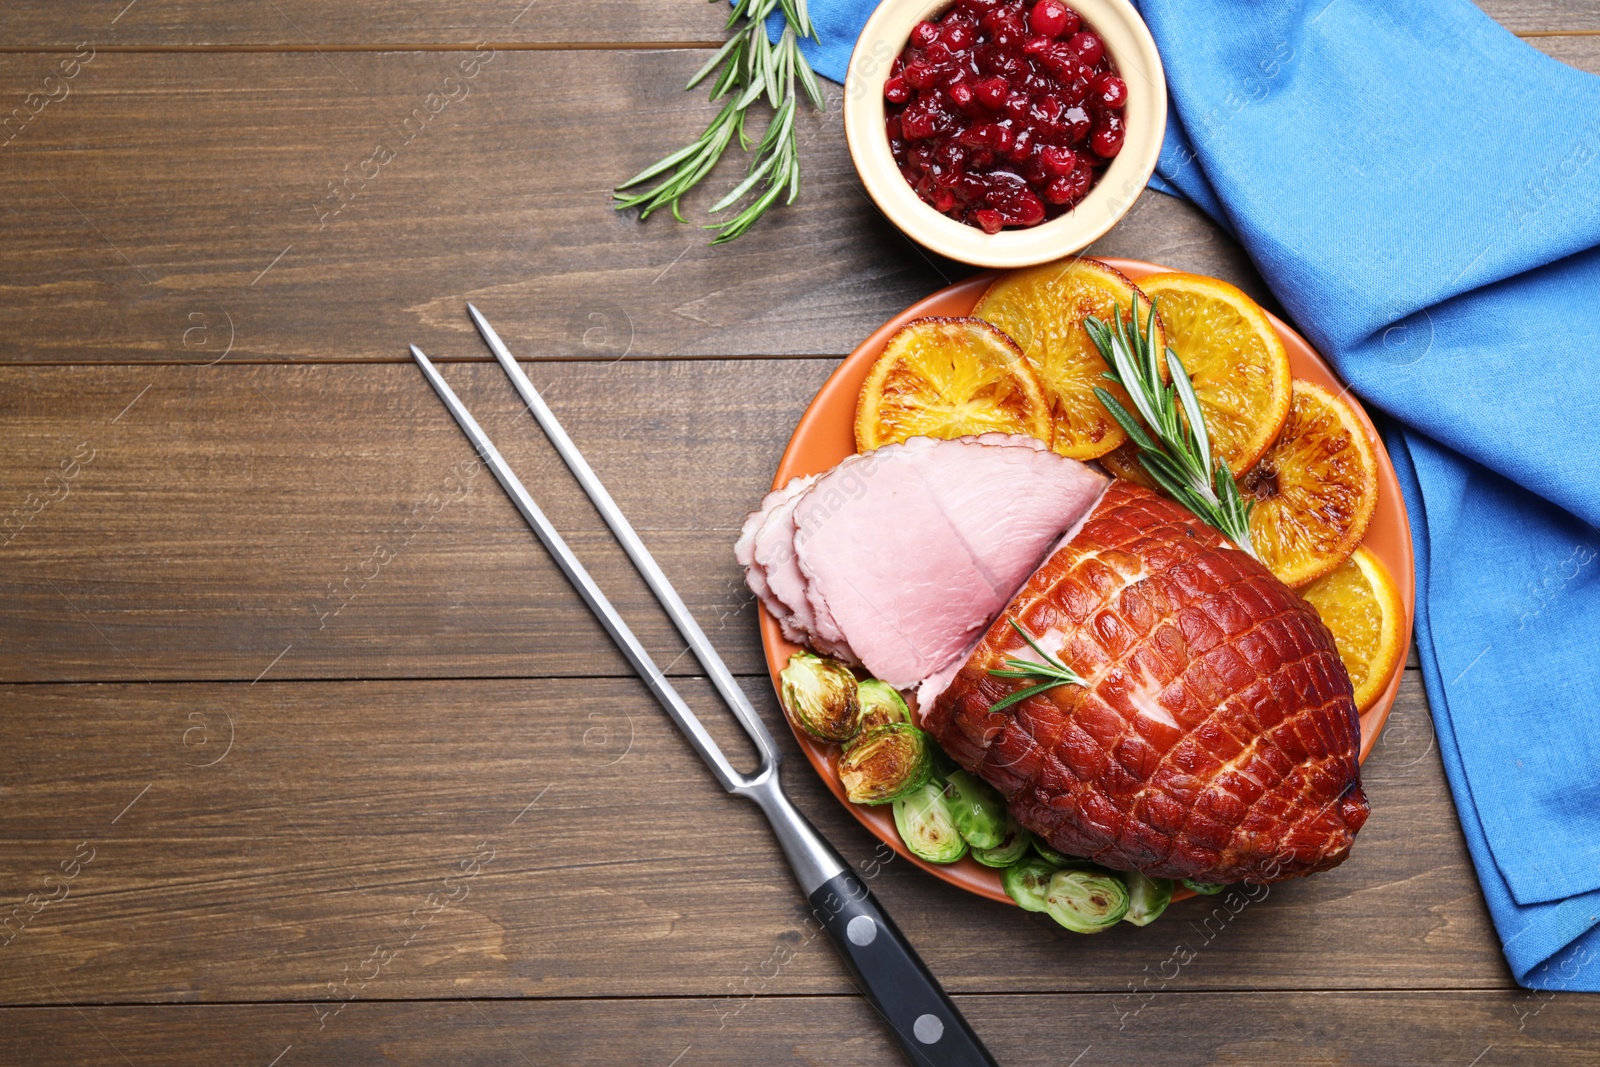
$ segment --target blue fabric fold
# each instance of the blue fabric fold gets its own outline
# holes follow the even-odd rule
[[[1418,557],[1416,640],[1444,766],[1486,901],[1516,980],[1533,988],[1600,991],[1600,478],[1600,454],[1591,443],[1600,414],[1600,81],[1534,51],[1464,0],[1399,5],[1389,0],[1145,0],[1140,6],[1164,58],[1172,111],[1153,187],[1187,197],[1238,238],[1291,318],[1368,404],[1392,420],[1387,437],[1406,500]],[[809,52],[819,73],[840,80],[872,0],[812,0],[823,42]]]

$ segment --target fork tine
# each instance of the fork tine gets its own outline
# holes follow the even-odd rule
[[[721,783],[730,792],[747,786],[750,780],[735,770],[689,706],[658,668],[653,659],[516,476],[477,421],[422,351],[413,344],[409,350],[427,379],[511,500],[616,645]]]
[[[632,562],[709,675],[720,696],[739,721],[766,763],[778,760],[778,752],[772,736],[731,673],[640,537],[492,326],[470,302],[466,305],[472,320],[521,397]]]

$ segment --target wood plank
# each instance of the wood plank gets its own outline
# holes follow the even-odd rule
[[[0,469],[0,596],[0,681],[254,679],[271,665],[272,678],[631,674],[414,367],[409,364],[9,368],[0,372],[0,429],[8,459]],[[805,360],[539,364],[532,374],[732,666],[749,674],[763,670],[752,604],[731,549],[740,522],[766,491],[790,430],[834,364]],[[661,663],[682,674],[699,669],[666,619],[494,364],[446,367],[449,377]]]
[[[642,0],[608,0],[599,4],[582,4],[574,0],[498,0],[490,5],[470,0],[393,0],[323,5],[312,0],[280,0],[270,5],[241,7],[223,0],[136,0],[135,4],[67,5],[32,0],[9,5],[6,47],[73,47],[82,41],[137,47],[274,46],[289,48],[453,44],[470,46],[482,41],[521,43],[708,41],[722,39],[725,14],[721,5]],[[1484,11],[1515,32],[1600,30],[1600,5],[1593,0],[1477,0]]]
[[[904,1062],[865,1002],[855,997],[762,997],[724,1020],[717,1002],[674,999],[530,1001],[468,1000],[464,997],[420,1004],[353,1004],[321,1030],[309,1005],[13,1008],[0,1011],[0,1047],[16,1065],[159,1063],[177,1066],[234,1062],[296,1067],[317,1063],[346,1065],[483,1065],[614,1062],[665,1067],[763,1063],[877,1067]],[[1499,991],[1462,993],[1401,992],[1276,994],[1269,1000],[1252,993],[1166,995],[1153,1000],[1133,1023],[1123,1026],[1116,998],[1084,994],[1019,997],[958,996],[958,1004],[1000,1062],[1012,1067],[1149,1066],[1384,1064],[1388,1067],[1593,1065],[1600,1022],[1581,995]]]
[[[60,1003],[41,988],[41,975],[74,1002],[317,1000],[381,947],[394,956],[360,993],[360,999],[792,994],[849,992],[833,950],[811,938],[802,901],[758,812],[722,793],[635,680],[579,680],[26,686],[1,689],[0,902],[38,910],[0,955],[0,1003]],[[977,900],[884,853],[797,756],[764,678],[747,685],[793,758],[788,779],[797,803],[858,867],[932,967],[955,991],[984,993],[1155,989],[1178,943],[1197,953],[1167,991],[1302,989],[1509,987],[1449,802],[1418,679],[1410,672],[1389,730],[1364,775],[1374,812],[1349,863],[1323,876],[1271,888],[1263,900],[1223,897],[1181,903],[1154,925],[1086,939],[1010,907]],[[685,695],[699,708],[714,707],[704,683],[690,682]]]
[[[805,119],[803,199],[730,247],[709,249],[705,232],[658,216],[642,224],[610,209],[608,186],[683,143],[710,117],[709,104],[679,87],[705,56],[700,52],[501,52],[460,79],[471,53],[178,55],[98,53],[70,83],[70,95],[38,112],[0,151],[10,194],[4,207],[8,238],[0,253],[0,361],[208,361],[227,351],[229,360],[396,360],[413,341],[448,356],[486,359],[460,310],[467,298],[485,308],[525,355],[545,359],[842,354],[893,313],[969,269],[920,253],[881,218],[860,190],[839,132],[837,88],[829,114]],[[1265,291],[1237,246],[1187,204],[1149,192],[1094,252],[1140,257],[1230,278],[1260,296]],[[55,66],[55,56],[0,55],[0,99],[24,99]],[[1538,40],[1570,63],[1600,70],[1600,37]],[[740,177],[731,165],[689,207],[692,219]],[[396,154],[373,175],[375,153],[380,143]],[[183,122],[161,120],[181,99]]]
[[[838,89],[826,117],[805,119],[803,198],[731,246],[711,249],[705,231],[656,216],[644,223],[610,209],[609,186],[693,137],[711,113],[703,96],[680,91],[704,52],[499,52],[469,81],[450,82],[459,98],[423,124],[411,118],[463,63],[461,54],[97,54],[71,83],[71,94],[41,111],[0,153],[10,195],[3,209],[8,238],[0,252],[0,362],[134,361],[291,360],[398,360],[412,341],[444,357],[487,359],[461,309],[468,298],[484,309],[523,355],[542,359],[844,354],[893,313],[970,270],[923,255],[888,225],[860,191],[838,127]],[[1192,207],[1147,193],[1130,217],[1096,249],[1220,273],[1261,291],[1242,253]],[[0,99],[24,98],[53,67],[53,56],[0,55]],[[686,208],[693,220],[741,175],[735,162]],[[369,182],[358,175],[381,141],[397,153]],[[351,174],[342,211],[327,189]],[[161,121],[181,105],[183,122]]]

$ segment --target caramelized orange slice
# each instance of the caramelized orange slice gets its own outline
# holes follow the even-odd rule
[[[976,318],[925,318],[912,321],[892,336],[863,383],[854,427],[858,450],[863,452],[915,436],[950,438],[992,432],[1027,435],[1051,442],[1051,422],[1042,384],[1016,344],[996,327]]]
[[[1349,403],[1313,383],[1295,379],[1289,416],[1277,440],[1239,482],[1242,493],[1255,504],[1250,519],[1250,535],[1259,558],[1280,580],[1293,587],[1302,586],[1333,570],[1349,558],[1367,530],[1377,501],[1377,460],[1363,423]]]
[[[1314,606],[1334,636],[1338,651],[1351,679],[1358,713],[1369,709],[1384,691],[1401,661],[1405,636],[1405,613],[1399,589],[1381,561],[1366,547],[1358,547],[1349,559],[1303,589],[1301,595]]]
[[[1264,311],[1244,291],[1217,279],[1176,272],[1151,275],[1140,282],[1141,289],[1156,303],[1170,346],[1176,351],[1190,377],[1209,432],[1213,454],[1223,459],[1237,475],[1252,466],[1276,439],[1289,415],[1292,379],[1287,351]]]
[[[1053,450],[1064,456],[1084,460],[1102,457],[1126,441],[1125,433],[1106,411],[1094,393],[1096,386],[1106,388],[1131,410],[1132,406],[1123,390],[1100,377],[1108,368],[1082,324],[1089,314],[1109,323],[1118,306],[1126,322],[1134,296],[1138,295],[1142,319],[1148,312],[1148,302],[1138,288],[1121,273],[1093,259],[1073,258],[1004,274],[992,284],[976,306],[973,314],[994,324],[1014,338],[1038,373],[1048,399],[1054,430]],[[1158,318],[1153,337],[1159,349],[1165,336]]]

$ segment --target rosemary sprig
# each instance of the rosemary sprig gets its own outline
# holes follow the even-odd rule
[[[818,39],[804,0],[738,0],[727,26],[743,22],[728,40],[689,81],[685,89],[693,88],[720,67],[711,92],[711,101],[729,100],[696,141],[665,157],[616,188],[617,210],[639,207],[641,220],[664,206],[681,222],[680,200],[711,171],[736,136],[743,151],[750,152],[752,141],[745,131],[750,108],[764,96],[774,112],[765,133],[755,148],[745,180],[709,209],[712,214],[722,212],[759,187],[757,195],[736,216],[705,227],[719,231],[712,244],[721,244],[740,237],[787,191],[786,204],[795,200],[800,184],[797,132],[795,126],[797,80],[816,110],[826,110],[822,90],[799,48],[800,37]],[[765,24],[775,10],[782,12],[786,25],[776,45],[770,43]],[[667,174],[659,184],[639,194],[621,191]]]
[[[988,674],[998,677],[1017,679],[1043,679],[1039,683],[1015,692],[990,706],[989,711],[999,711],[1039,693],[1063,685],[1087,686],[1087,682],[1039,644],[1036,638],[1014,618],[1008,618],[1008,622],[1044,662],[1039,662],[1012,657],[1005,660],[1006,669],[989,669]]]
[[[1138,447],[1141,466],[1168,495],[1229,538],[1243,551],[1255,555],[1248,528],[1252,504],[1242,497],[1233,474],[1222,459],[1213,457],[1207,427],[1190,379],[1177,353],[1168,345],[1164,359],[1172,381],[1163,383],[1157,349],[1151,340],[1156,313],[1153,301],[1145,322],[1140,323],[1138,295],[1133,296],[1129,324],[1123,321],[1119,305],[1114,308],[1114,322],[1110,326],[1093,316],[1085,317],[1084,326],[1110,369],[1103,377],[1125,388],[1144,424],[1105,388],[1095,387],[1097,398]]]

